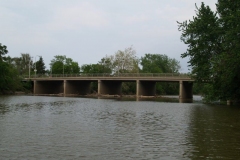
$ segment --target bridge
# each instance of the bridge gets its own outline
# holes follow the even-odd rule
[[[68,74],[62,75],[64,74],[55,75],[57,74],[51,75],[40,75],[25,77],[25,80],[33,81],[33,91],[34,95],[41,95],[62,94],[62,96],[82,95],[86,95],[90,94],[91,86],[91,82],[98,82],[98,90],[97,92],[99,96],[104,95],[122,95],[122,89],[121,91],[122,82],[136,82],[136,97],[149,96],[156,96],[156,82],[174,82],[179,83],[179,101],[182,102],[186,100],[191,102],[193,97],[192,91],[193,81],[189,75],[185,74],[163,73],[124,73],[116,74],[112,75],[107,73],[96,73],[94,74]]]

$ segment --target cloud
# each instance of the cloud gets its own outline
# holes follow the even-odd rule
[[[50,28],[56,30],[62,30],[66,29],[71,30],[78,30],[85,27],[96,28],[101,28],[107,26],[109,22],[105,12],[99,9],[92,4],[87,2],[82,2],[84,3],[73,4],[75,5],[62,6],[55,9],[52,21],[48,26]]]
[[[181,21],[179,22],[184,21],[189,19],[193,19],[191,18],[196,15],[195,10],[196,10],[195,5],[200,6],[202,2],[202,0],[194,0],[196,1],[188,0],[178,0],[178,3],[174,3],[172,2],[165,5],[157,8],[155,11],[158,16],[165,20],[174,21],[172,22]],[[205,1],[205,5],[209,5],[212,10],[215,11],[216,9],[216,5],[215,7],[216,0],[208,0],[207,4]]]
[[[127,16],[123,18],[123,22],[127,25],[129,25],[139,23],[147,22],[149,19],[149,17],[145,15],[134,15],[132,16]]]

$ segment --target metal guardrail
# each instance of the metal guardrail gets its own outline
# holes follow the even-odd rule
[[[55,78],[78,77],[173,77],[180,78],[178,77],[185,78],[190,78],[190,75],[185,73],[121,73],[117,74],[101,73],[83,73],[79,74],[63,74],[42,74],[32,75],[29,77],[29,75],[24,75],[21,77],[28,79],[26,78]]]

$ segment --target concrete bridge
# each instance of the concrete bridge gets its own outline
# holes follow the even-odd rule
[[[33,91],[34,95],[59,94],[63,94],[63,96],[80,95],[86,95],[90,93],[90,87],[92,82],[98,82],[98,96],[105,95],[121,95],[121,88],[122,82],[136,82],[136,97],[147,96],[155,96],[156,92],[156,82],[174,82],[179,83],[179,101],[182,102],[186,100],[191,102],[193,97],[192,90],[193,82],[194,80],[190,78],[187,74],[178,74],[166,73],[162,74],[156,73],[123,73],[115,75],[106,74],[100,73],[102,74],[84,74],[78,75],[74,74],[68,75],[48,75],[50,76],[42,75],[38,75],[34,77],[28,77],[24,79],[33,81],[34,87]]]

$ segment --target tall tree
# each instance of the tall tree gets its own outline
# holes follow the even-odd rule
[[[22,75],[28,75],[29,73],[29,68],[30,66],[30,71],[32,72],[34,67],[33,64],[32,58],[31,58],[30,54],[26,53],[21,53],[21,57],[16,57],[12,58],[12,65],[17,69],[19,74]]]
[[[51,65],[50,69],[51,67],[51,73],[54,74],[78,74],[80,71],[80,67],[79,67],[77,62],[75,62],[70,58],[68,58],[64,55],[56,55],[52,61],[51,59],[50,67]]]
[[[3,45],[0,43],[0,61],[4,61],[5,60],[5,56],[4,55],[8,53],[7,46]]]
[[[178,60],[170,58],[166,55],[156,54],[151,54],[147,53],[149,54],[145,54],[145,56],[140,58],[140,64],[142,65],[142,69],[141,72],[146,73],[178,73],[180,68],[180,65]]]
[[[219,63],[216,63],[215,72],[217,72],[217,76],[216,83],[214,83],[214,90],[218,89],[216,94],[218,94],[221,99],[240,100],[240,64],[239,66],[240,58],[240,1],[236,0],[227,1],[219,0],[217,4],[217,12],[220,18],[219,19],[221,30],[222,31],[221,38],[221,44],[222,50]]]
[[[173,58],[169,58],[167,55],[157,54],[153,54],[147,53],[149,54],[145,54],[145,56],[140,58],[140,63],[142,66],[141,72],[144,73],[179,73],[180,66],[179,61]],[[156,86],[156,94],[177,94],[179,88],[177,83],[157,83]]]
[[[132,46],[127,48],[126,48],[123,50],[119,50],[113,55],[106,55],[100,62],[101,64],[104,60],[105,67],[107,68],[111,68],[113,74],[124,73],[130,73],[137,72],[138,70],[138,60],[136,56],[136,52],[133,48]]]
[[[36,66],[37,74],[45,74],[46,70],[45,71],[45,67],[46,69],[45,64],[42,57],[41,56],[37,62],[36,61]]]
[[[196,7],[196,16],[191,20],[179,23],[179,30],[182,32],[181,39],[188,47],[186,52],[182,54],[182,58],[189,57],[190,59],[188,63],[192,68],[192,75],[196,81],[202,83],[206,82],[209,84],[205,85],[204,94],[209,100],[221,99],[222,100],[240,100],[240,68],[239,64],[240,58],[240,22],[239,15],[240,1],[233,1],[219,0],[217,4],[217,11],[213,12],[210,8],[203,3],[201,4],[200,8]]]
[[[9,60],[10,57],[5,57],[4,55],[8,53],[7,47],[3,45],[3,47],[0,43],[0,93],[10,92],[14,92],[15,91],[21,87],[20,80],[20,79],[16,70],[10,63],[9,65],[9,61],[6,61],[7,59]]]
[[[216,14],[211,10],[209,6],[205,6],[204,2],[199,9],[196,5],[196,17],[193,17],[193,20],[186,21],[182,23],[179,23],[179,30],[182,32],[181,39],[184,43],[188,45],[187,51],[180,56],[183,58],[188,57],[190,58],[189,62],[192,69],[192,74],[196,81],[200,82],[208,80],[212,77],[213,73],[212,70],[215,59],[216,60],[217,56],[221,50],[217,44],[221,43],[220,42],[219,36],[219,27],[218,18]]]
[[[85,64],[81,66],[81,72],[84,73],[106,73],[111,74],[111,72],[112,72],[110,68],[107,67],[103,64],[99,64],[99,63],[97,64]]]

